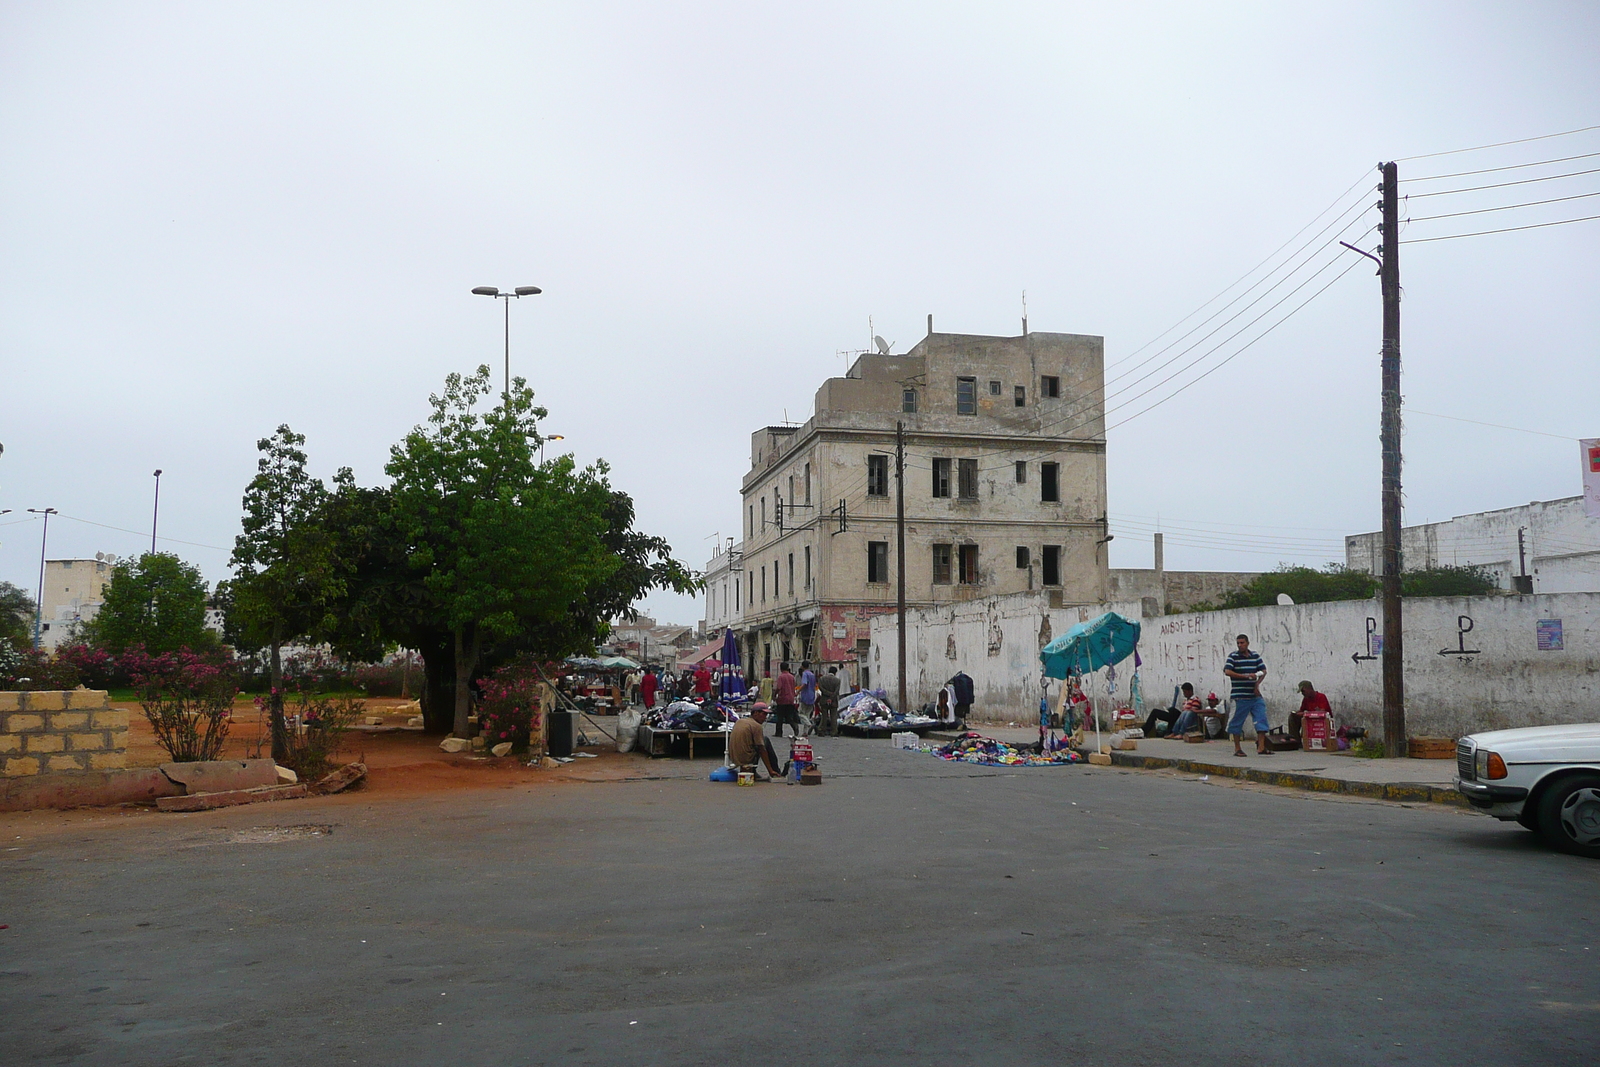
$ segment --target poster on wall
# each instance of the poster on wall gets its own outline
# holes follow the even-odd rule
[[[1564,649],[1562,619],[1541,619],[1536,621],[1536,639],[1538,651],[1558,651]]]
[[[1587,517],[1600,519],[1600,438],[1580,440],[1580,449],[1583,461],[1583,495]]]

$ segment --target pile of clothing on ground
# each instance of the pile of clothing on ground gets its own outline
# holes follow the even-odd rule
[[[956,740],[941,746],[924,746],[922,750],[934,754],[947,761],[969,763],[992,766],[1055,766],[1086,762],[1084,756],[1062,744],[1058,746],[1054,744],[1017,746],[986,737],[974,732],[968,732]]]
[[[708,709],[688,700],[677,700],[663,707],[648,712],[644,718],[644,723],[653,729],[664,730],[691,730],[697,732],[715,731],[725,729],[724,722],[731,722],[732,717],[714,704]]]
[[[889,704],[885,693],[882,689],[854,693],[842,703],[837,720],[840,726],[852,726],[865,729],[893,729],[934,724],[938,720],[922,714],[904,714],[894,711]]]

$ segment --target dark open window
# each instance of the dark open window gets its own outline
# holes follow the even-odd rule
[[[1027,480],[1027,465],[1026,461],[1017,461],[1014,463],[1015,479],[1016,484],[1025,484]]]
[[[1015,551],[1016,553],[1016,567],[1020,569],[1025,569],[1030,565],[1031,559],[1030,550],[1028,546],[1017,546]]]
[[[978,468],[976,459],[958,459],[958,494],[961,500],[977,500],[978,492],[977,478]]]
[[[1058,472],[1059,468],[1056,462],[1045,462],[1040,464],[1041,502],[1059,502],[1060,496]]]
[[[1018,385],[1014,387],[1014,407],[1022,407],[1026,406],[1026,386]]]
[[[976,379],[972,377],[957,377],[956,410],[958,415],[975,415],[977,411],[976,390]]]
[[[888,579],[888,542],[875,541],[867,543],[868,559],[868,583],[886,583]]]
[[[932,495],[936,498],[947,498],[951,496],[951,460],[947,458],[935,458],[932,462]]]
[[[1002,391],[1002,383],[996,379],[989,382],[989,391],[990,395],[997,396],[1001,395]]]
[[[888,457],[884,455],[870,455],[866,458],[868,462],[867,483],[867,496],[888,496]]]
[[[949,544],[933,544],[932,549],[933,583],[944,585],[952,584],[952,566],[953,546]]]
[[[1040,396],[1046,398],[1059,398],[1061,394],[1060,389],[1060,378],[1056,376],[1041,376]]]
[[[978,580],[978,546],[974,544],[958,545],[959,580],[960,584],[976,584]]]
[[[915,389],[911,388],[904,388],[902,394],[902,409],[903,413],[917,413],[917,393]]]
[[[1060,565],[1061,546],[1047,545],[1043,547],[1042,580],[1045,585],[1052,586],[1061,584]]]

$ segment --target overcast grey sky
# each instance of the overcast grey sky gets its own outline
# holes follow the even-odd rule
[[[1600,125],[1600,7],[1592,3],[1432,4],[604,4],[0,4],[0,509],[0,577],[33,589],[41,531],[24,509],[51,507],[50,557],[147,548],[153,468],[162,467],[161,544],[222,579],[257,441],[283,421],[306,434],[315,471],[380,482],[388,447],[422,418],[445,373],[501,360],[501,309],[469,288],[536,284],[547,292],[512,308],[512,370],[527,376],[580,461],[604,457],[638,504],[639,523],[701,567],[717,534],[735,534],[751,429],[809,415],[815,388],[876,330],[903,351],[924,331],[1016,334],[1024,289],[1033,330],[1102,334],[1115,375],[1161,347],[1128,357],[1255,266],[1328,206],[1376,202],[1377,162]],[[1255,333],[1204,353],[1323,264],[1319,259],[1224,333],[1110,401],[1109,482],[1114,566],[1147,566],[1158,515],[1172,568],[1251,569],[1339,558],[1339,535],[1378,527],[1378,293],[1372,270],[1360,265],[1256,345],[1211,370]],[[1600,221],[1403,247],[1405,393],[1410,408],[1572,437],[1600,435]],[[1406,426],[1407,522],[1580,493],[1576,443],[1412,414]],[[1600,153],[1597,131],[1400,164],[1403,179]],[[1414,201],[1411,218],[1600,191],[1598,174]],[[1597,198],[1409,224],[1406,239],[1600,214]],[[1594,158],[1487,175],[1484,184],[1591,169]],[[653,597],[657,616],[689,622],[700,610],[688,598]],[[1349,265],[1341,261],[1254,328],[1257,334]],[[1202,355],[1204,360],[1141,400],[1136,394]],[[1407,186],[1408,191],[1466,187],[1464,178]]]

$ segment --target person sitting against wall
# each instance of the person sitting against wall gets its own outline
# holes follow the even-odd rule
[[[1182,697],[1181,705],[1176,699],[1171,707],[1154,709],[1148,717],[1144,725],[1144,736],[1151,739],[1156,736],[1154,729],[1157,722],[1164,722],[1168,725],[1167,737],[1179,737],[1196,722],[1203,703],[1196,696],[1192,683],[1186,682],[1180,686]]]
[[[1307,712],[1321,712],[1331,717],[1331,707],[1326,695],[1317,691],[1310,680],[1302,680],[1298,685],[1302,700],[1299,710],[1289,715],[1289,737],[1302,737],[1303,717]]]

